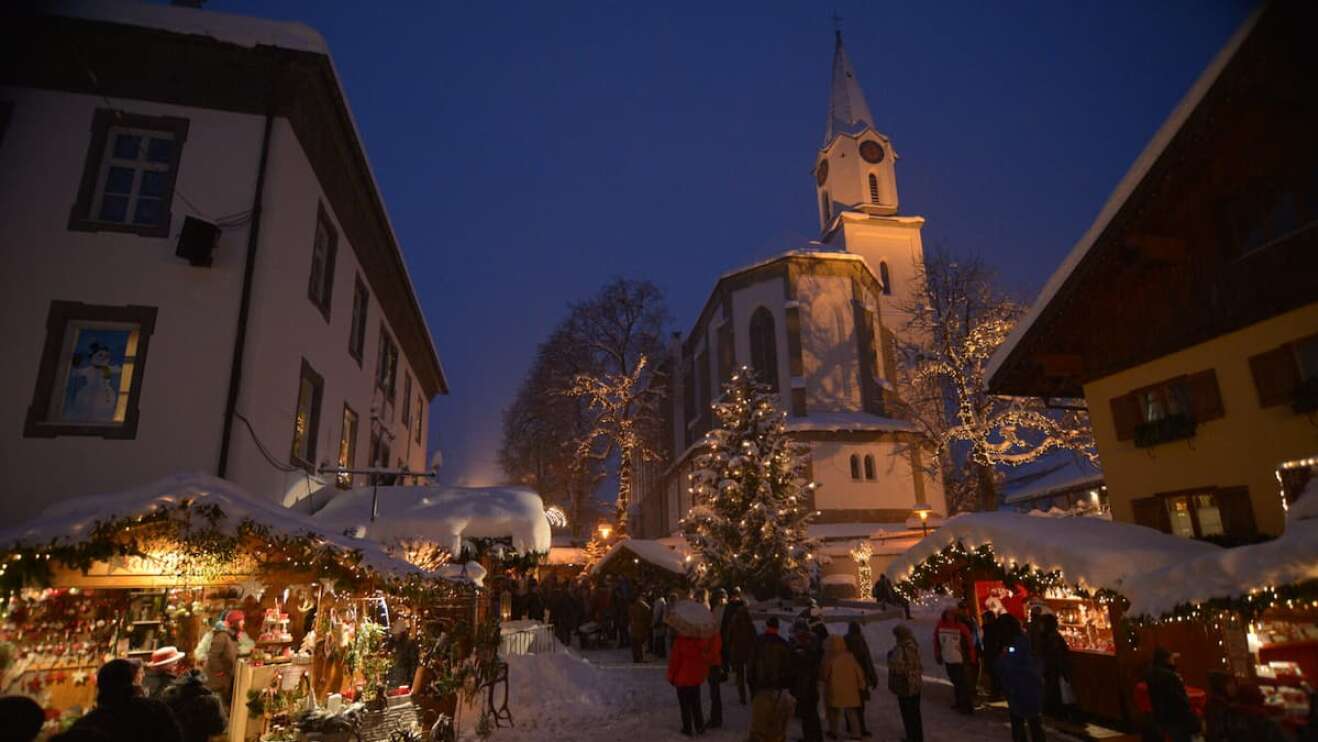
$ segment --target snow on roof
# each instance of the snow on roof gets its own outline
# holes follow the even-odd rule
[[[908,421],[884,417],[865,412],[851,411],[817,411],[802,417],[789,417],[786,422],[787,430],[791,432],[836,431],[901,431],[914,432],[919,429]]]
[[[390,557],[378,543],[353,539],[313,521],[304,515],[251,495],[231,482],[198,472],[177,474],[134,489],[69,499],[53,504],[36,518],[20,526],[0,533],[0,546],[76,543],[89,534],[97,523],[147,513],[188,500],[197,505],[204,504],[219,506],[226,517],[221,526],[233,530],[246,518],[279,533],[289,535],[315,534],[330,545],[344,551],[361,551],[364,565],[386,574],[421,574],[422,570],[401,560]]]
[[[1008,480],[1003,487],[1005,494],[1003,504],[1013,504],[1065,491],[1086,487],[1096,487],[1104,482],[1103,472],[1084,458],[1067,454],[1066,460],[1060,461],[1051,461],[1048,466]]]
[[[360,531],[363,536],[384,542],[399,540],[430,540],[455,555],[461,553],[461,540],[469,538],[510,538],[514,549],[520,553],[549,552],[551,544],[550,528],[540,495],[525,487],[495,487],[481,488],[426,486],[358,487],[339,495],[313,517],[322,528]],[[378,502],[376,518],[371,520],[372,501]]]
[[[247,47],[264,45],[328,55],[328,45],[316,30],[302,23],[270,20],[177,6],[142,2],[106,2],[102,0],[47,0],[40,9],[49,14],[205,36],[220,41]]]
[[[989,544],[999,560],[1032,565],[1043,570],[1060,570],[1066,582],[1092,589],[1104,588],[1123,593],[1126,580],[1140,573],[1222,550],[1209,543],[1176,537],[1146,527],[1091,518],[1042,519],[1010,512],[977,512],[956,515],[891,563],[884,572],[894,581],[907,579],[916,566],[956,541],[970,549]]]
[[[986,377],[991,385],[994,377],[1022,339],[1028,332],[1092,248],[1137,186],[1141,182],[1200,103],[1255,26],[1265,5],[1254,12],[1233,35],[1170,114],[1111,194],[1091,226],[1082,236],[1041,290],[1035,302],[990,359],[986,367]]]
[[[685,553],[654,540],[634,539],[625,539],[614,544],[591,569],[591,574],[598,574],[602,567],[626,551],[654,566],[664,569],[680,576],[685,576],[686,569]]]
[[[1284,586],[1318,579],[1318,511],[1318,479],[1310,481],[1296,503],[1306,502],[1305,508],[1292,507],[1287,514],[1286,530],[1277,539],[1257,544],[1213,551],[1192,559],[1144,572],[1132,578],[1124,594],[1131,603],[1128,615],[1156,617],[1171,613],[1178,605],[1199,603],[1212,599],[1238,598],[1260,588]]]

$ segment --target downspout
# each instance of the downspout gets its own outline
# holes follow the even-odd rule
[[[226,477],[234,418],[241,384],[251,300],[253,279],[261,226],[263,194],[274,114],[274,96],[272,91],[266,115],[250,224],[240,303],[223,424],[223,429],[217,474],[221,478]]]

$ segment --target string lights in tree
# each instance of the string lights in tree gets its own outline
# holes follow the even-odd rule
[[[776,408],[777,395],[766,386],[756,382],[750,369],[742,366],[725,387],[724,394],[712,407],[719,425],[705,436],[704,451],[696,459],[696,471],[691,475],[689,490],[694,504],[681,524],[686,537],[701,561],[695,580],[707,586],[743,586],[761,595],[774,593],[785,581],[804,574],[812,544],[806,530],[814,515],[811,493],[817,485],[806,478],[807,449],[786,436],[785,413]]]
[[[868,598],[873,593],[873,575],[870,560],[873,555],[872,543],[867,539],[860,542],[858,546],[850,550],[850,557],[856,562],[858,571],[858,591],[862,599]]]

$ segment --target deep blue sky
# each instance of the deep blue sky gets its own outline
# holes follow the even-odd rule
[[[718,273],[804,243],[818,233],[810,168],[822,138],[833,41],[830,14],[842,14],[846,45],[878,124],[901,156],[897,173],[902,212],[926,216],[925,242],[988,257],[1011,287],[1031,297],[1090,223],[1109,193],[1162,121],[1253,6],[1245,0],[1056,2],[831,3],[350,3],[211,0],[207,9],[302,21],[320,30],[331,47],[450,380],[452,394],[434,401],[430,445],[445,450],[444,480],[481,484],[496,480],[500,414],[529,365],[536,345],[563,315],[568,302],[586,296],[615,275],[651,279],[667,293],[677,329],[688,329]]]

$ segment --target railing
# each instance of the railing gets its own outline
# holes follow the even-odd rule
[[[527,626],[504,627],[501,633],[499,655],[505,657],[516,655],[557,653],[559,645],[555,637],[552,624],[536,624]]]

